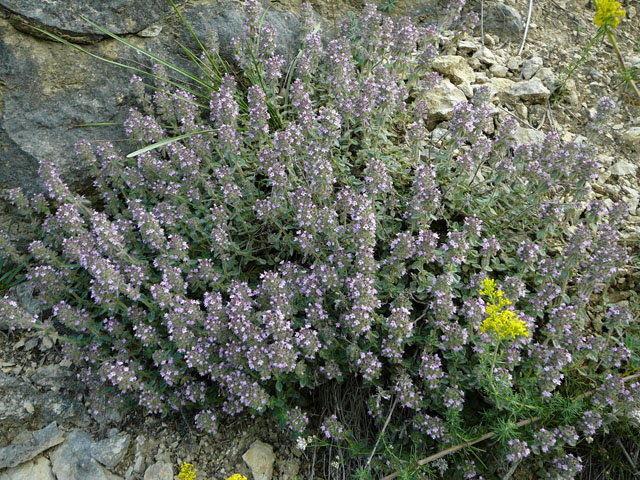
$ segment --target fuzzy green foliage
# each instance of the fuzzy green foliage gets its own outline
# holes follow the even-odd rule
[[[248,1],[246,36],[235,43],[240,74],[206,80],[213,67],[203,69],[204,84],[211,85],[209,108],[202,110],[196,96],[157,80],[166,76],[160,67],[153,71],[153,92],[136,77],[140,105],[125,123],[127,134],[143,150],[127,157],[110,145],[79,145],[78,156],[93,173],[100,200],[93,203],[71,192],[48,163],[40,168],[52,202],[31,199],[31,210],[44,217],[41,238],[31,245],[30,277],[53,310],[55,322],[41,327],[59,332],[67,357],[81,368],[81,378],[111,406],[134,403],[149,412],[193,411],[198,427],[213,433],[221,416],[271,413],[297,437],[315,432],[326,442],[356,451],[371,451],[362,470],[373,475],[392,466],[409,471],[447,469],[445,455],[416,467],[415,458],[477,438],[494,438],[494,449],[459,453],[450,477],[499,476],[519,461],[536,461],[550,472],[579,470],[579,461],[565,455],[582,437],[625,416],[637,405],[640,388],[625,374],[638,366],[638,354],[626,346],[638,336],[627,305],[608,305],[607,291],[629,261],[616,229],[625,216],[622,208],[594,201],[589,186],[599,168],[587,144],[566,143],[550,133],[540,145],[516,145],[516,121],[507,117],[495,130],[491,91],[478,87],[472,99],[456,106],[444,137],[432,142],[426,127],[429,97],[440,79],[428,69],[440,39],[436,28],[415,27],[407,18],[393,22],[369,5],[359,18],[343,25],[337,39],[323,43],[306,6],[301,19],[300,53],[291,64],[276,51],[271,27],[263,24],[258,2]],[[511,302],[510,311],[528,335],[506,335],[499,341],[481,328],[487,317],[486,278]]]

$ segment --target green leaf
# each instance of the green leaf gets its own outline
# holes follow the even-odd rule
[[[213,133],[217,131],[214,129],[207,129],[205,130],[197,131],[166,139],[147,146],[143,148],[130,153],[127,156],[127,158],[131,158],[139,155],[146,152],[166,145],[174,142],[178,141],[197,135],[208,133]]]

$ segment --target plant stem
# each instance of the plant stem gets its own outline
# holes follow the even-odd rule
[[[606,33],[613,47],[617,57],[622,72],[626,75],[627,69],[619,48],[612,31],[609,29],[607,29]],[[640,99],[640,92],[634,81],[632,77],[625,77],[625,82],[631,87],[635,94],[639,101]]]
[[[418,466],[422,466],[440,458],[451,454],[465,448],[489,439],[495,436],[496,432],[489,432],[474,440],[462,443],[441,451],[428,457],[419,460],[416,464]],[[516,427],[522,427],[539,420],[539,417],[528,418],[517,423]],[[397,472],[384,477],[380,480],[392,480],[398,477],[399,473]]]
[[[489,439],[496,435],[496,432],[489,432],[477,438],[477,439],[459,444],[441,451],[430,456],[422,459],[416,462],[416,466],[422,466],[440,458],[451,454],[468,447]],[[515,428],[519,428],[525,426],[540,420],[540,417],[536,416],[531,418],[525,419],[515,424]],[[640,374],[635,374],[624,377],[624,382],[627,383],[640,377]],[[382,478],[381,480],[393,480],[399,476],[399,472],[395,472]],[[591,396],[596,391],[588,391],[576,397],[575,400]]]

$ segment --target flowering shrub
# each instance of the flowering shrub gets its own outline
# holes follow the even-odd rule
[[[270,412],[296,437],[316,430],[326,440],[350,446],[363,441],[373,450],[366,468],[390,468],[374,442],[380,434],[400,448],[434,452],[488,432],[495,432],[501,461],[475,462],[462,451],[455,474],[465,479],[481,473],[494,477],[515,462],[528,461],[560,471],[571,458],[571,472],[578,470],[580,460],[564,453],[582,437],[637,408],[639,386],[624,375],[639,362],[627,345],[633,315],[624,305],[607,305],[607,288],[628,261],[616,227],[624,218],[623,209],[593,200],[589,185],[599,170],[590,146],[562,141],[552,133],[540,145],[515,145],[516,121],[507,117],[495,132],[491,91],[477,86],[472,99],[455,107],[446,138],[431,143],[425,124],[430,115],[426,100],[440,80],[429,68],[441,41],[437,27],[417,27],[405,18],[393,21],[368,5],[360,17],[344,24],[336,38],[325,43],[315,27],[308,4],[301,9],[300,52],[291,64],[274,49],[273,28],[262,24],[258,1],[248,0],[245,36],[234,41],[241,75],[222,74],[210,93],[208,111],[198,106],[195,94],[157,82],[152,93],[137,76],[133,78],[141,101],[125,122],[126,133],[143,151],[127,158],[110,144],[78,145],[78,158],[93,172],[99,200],[92,202],[70,191],[49,162],[39,168],[49,196],[26,199],[12,191],[13,201],[43,216],[41,238],[31,244],[30,278],[52,307],[52,321],[41,326],[62,336],[65,355],[81,369],[80,378],[111,407],[133,402],[151,414],[191,408],[198,428],[215,433],[220,417]],[[318,402],[321,393],[334,392],[339,401]],[[603,327],[592,328],[590,319],[598,317]]]

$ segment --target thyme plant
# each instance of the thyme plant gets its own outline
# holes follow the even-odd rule
[[[151,84],[133,76],[140,103],[130,111],[124,130],[141,149],[128,156],[110,144],[78,144],[77,156],[93,174],[98,198],[89,200],[69,190],[49,161],[39,167],[48,195],[29,198],[11,191],[12,202],[41,222],[40,237],[30,245],[29,277],[51,308],[52,317],[33,325],[55,336],[91,392],[108,407],[133,406],[152,414],[191,412],[198,428],[213,434],[222,420],[244,413],[272,415],[304,445],[311,434],[338,448],[360,448],[360,475],[393,474],[390,470],[450,469],[452,479],[501,475],[523,462],[540,470],[541,478],[574,478],[581,460],[569,453],[576,443],[637,410],[639,386],[631,372],[638,367],[638,354],[627,347],[638,331],[630,305],[608,303],[608,292],[630,260],[617,232],[625,214],[623,208],[595,200],[590,185],[599,171],[592,146],[562,141],[551,132],[541,144],[516,145],[516,120],[507,117],[495,131],[491,91],[476,85],[473,98],[455,107],[445,140],[432,143],[425,124],[430,114],[426,100],[441,79],[429,69],[441,43],[439,28],[416,25],[406,18],[393,21],[369,4],[358,18],[343,23],[335,39],[324,41],[307,4],[300,12],[300,50],[292,64],[275,51],[273,27],[263,23],[260,2],[247,0],[245,33],[235,41],[237,74],[216,64],[215,41],[197,62],[209,91],[196,95],[167,82],[161,66],[150,73]],[[491,438],[494,442],[484,453],[460,446]],[[4,299],[0,311],[18,315],[13,304]],[[329,391],[338,402],[321,401]]]

